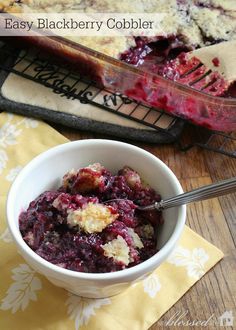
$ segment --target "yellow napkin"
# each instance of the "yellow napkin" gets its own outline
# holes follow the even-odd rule
[[[28,329],[32,330],[41,329],[47,330],[90,329],[94,330],[99,329],[107,330],[111,329],[122,330],[127,329],[140,330],[147,329],[155,322],[197,281],[213,266],[223,257],[223,253],[199,236],[186,226],[179,244],[171,256],[151,275],[138,283],[134,283],[128,290],[118,296],[102,299],[86,299],[71,294],[50,284],[47,279],[35,272],[23,259],[18,253],[9,233],[6,227],[5,210],[6,195],[11,184],[19,170],[36,155],[53,146],[68,141],[64,137],[46,124],[35,120],[3,113],[0,116],[0,233],[0,267],[1,271],[0,292],[0,329],[9,330],[15,329],[20,330]]]

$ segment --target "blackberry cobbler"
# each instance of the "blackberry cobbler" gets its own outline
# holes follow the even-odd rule
[[[28,209],[20,214],[19,220],[20,230],[24,240],[38,255],[50,262],[61,267],[75,271],[94,273],[113,272],[134,266],[153,256],[157,251],[155,238],[158,227],[162,222],[161,212],[155,211],[138,211],[136,205],[148,205],[156,201],[160,201],[160,196],[150,187],[143,184],[138,173],[126,166],[115,175],[98,163],[77,170],[72,170],[63,176],[62,185],[58,190],[45,192],[29,204]]]
[[[183,55],[190,51],[224,41],[229,41],[236,40],[236,2],[231,0],[136,0],[134,1],[124,0],[23,0],[19,1],[9,0],[0,0],[0,10],[11,13],[96,13],[137,13],[166,14],[161,20],[155,36],[149,36],[129,37],[125,36],[113,37],[68,37],[66,38],[92,49],[121,60],[127,63],[141,68],[145,71],[155,73],[167,78],[206,92],[216,96],[225,96],[230,86],[221,76],[214,74],[206,81],[203,79],[200,84],[193,84],[193,79],[181,79],[184,74],[181,70],[186,61]],[[191,69],[196,67],[199,63],[192,62]],[[194,77],[196,81],[198,81],[198,77]],[[172,61],[177,58],[177,61]],[[177,56],[181,54],[180,58]],[[204,71],[202,75],[204,78]]]

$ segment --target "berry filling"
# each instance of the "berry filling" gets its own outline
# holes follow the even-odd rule
[[[136,37],[136,46],[121,54],[120,59],[125,62],[143,69],[144,71],[154,73],[170,80],[176,81],[183,84],[191,87],[197,90],[203,91],[214,96],[230,96],[226,93],[231,85],[216,71],[209,73],[209,69],[202,64],[196,57],[188,58],[188,53],[191,49],[182,42],[180,38],[174,37],[170,37],[168,38],[161,38],[157,41],[149,44],[144,40]],[[220,63],[218,58],[214,57],[212,61],[215,67],[219,67]]]

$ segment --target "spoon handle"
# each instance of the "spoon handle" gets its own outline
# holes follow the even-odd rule
[[[162,210],[164,209],[182,205],[192,202],[199,201],[215,197],[221,196],[225,194],[231,193],[236,191],[236,177],[234,177],[229,179],[198,188],[188,192],[157,202],[154,205],[157,210]],[[152,206],[150,205],[148,209],[148,206],[143,208],[143,209],[148,210],[153,209],[153,204]]]

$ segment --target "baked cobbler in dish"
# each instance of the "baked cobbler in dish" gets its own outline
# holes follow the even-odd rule
[[[58,190],[45,192],[29,204],[28,209],[20,214],[19,225],[23,239],[39,256],[54,264],[67,269],[82,272],[97,273],[118,271],[139,264],[152,256],[157,252],[156,241],[157,232],[162,221],[161,213],[157,211],[137,211],[137,205],[148,205],[156,201],[160,201],[160,196],[150,187],[142,183],[139,173],[126,166],[115,175],[98,163],[78,170],[72,170],[63,176],[62,185]]]
[[[235,100],[227,99],[236,97],[235,73],[232,71],[235,51],[229,51],[236,48],[236,2],[232,0],[221,1],[217,0],[122,0],[24,0],[18,1],[0,0],[0,10],[11,13],[28,12],[41,12],[51,13],[55,12],[116,13],[164,13],[160,26],[154,37],[147,36],[129,37],[125,36],[113,37],[78,37],[64,38],[29,36],[24,38],[26,42],[45,50],[57,58],[67,62],[83,76],[87,76],[100,87],[123,94],[129,98],[155,109],[160,109],[198,125],[212,129],[226,132],[235,130]],[[208,62],[198,55],[200,51],[210,54]],[[225,60],[225,53],[232,56],[232,61]],[[218,44],[220,44],[221,56],[217,57],[219,51]],[[223,97],[219,101],[216,96]],[[229,78],[226,73],[232,73]],[[122,66],[120,61],[127,64]]]
[[[121,60],[129,64],[141,67],[145,71],[156,73],[172,80],[176,80],[184,84],[191,85],[191,81],[181,81],[179,78],[179,70],[171,61],[177,57],[181,53],[224,41],[236,40],[236,2],[233,0],[222,1],[218,0],[144,0],[121,0],[117,1],[113,0],[24,0],[17,1],[5,0],[0,2],[0,9],[7,12],[44,12],[49,13],[58,12],[70,12],[131,13],[166,13],[160,25],[160,30],[155,37],[128,37],[124,36],[116,37],[72,37],[68,39],[92,49]],[[226,82],[220,81],[220,87],[215,90],[217,91],[203,90],[217,96],[223,95],[227,89]],[[204,84],[196,85],[193,88],[200,90],[206,87]],[[212,80],[214,83],[214,76]]]

